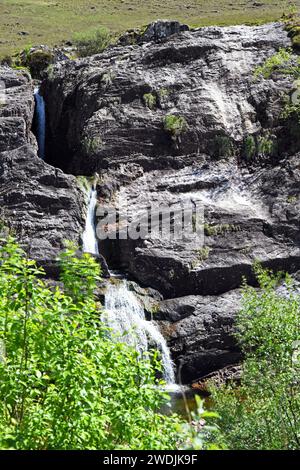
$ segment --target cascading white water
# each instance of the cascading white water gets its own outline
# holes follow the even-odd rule
[[[45,144],[46,126],[46,122],[45,103],[44,99],[39,92],[39,88],[35,88],[34,93],[36,107],[35,111],[36,115],[36,136],[38,144],[38,155],[41,159],[45,159]]]
[[[86,220],[85,230],[82,237],[83,247],[83,252],[88,253],[95,255],[99,255],[98,241],[97,241],[95,225],[95,214],[97,203],[97,193],[96,189],[92,188],[89,194],[89,199],[87,215]]]
[[[156,347],[160,350],[162,362],[164,379],[167,384],[172,385],[175,383],[175,377],[173,365],[168,347],[164,338],[155,323],[146,320],[143,308],[132,291],[130,291],[126,280],[121,279],[116,283],[111,283],[108,287],[105,296],[105,304],[106,320],[109,327],[113,330],[120,341],[125,341],[136,348],[141,355],[146,353],[151,345]],[[99,255],[99,251],[95,225],[95,213],[97,205],[97,192],[93,187],[89,194],[89,199],[85,230],[82,237],[83,245],[83,251],[95,255]]]
[[[138,301],[134,293],[130,291],[126,280],[123,280],[116,284],[109,284],[105,297],[105,308],[108,326],[115,332],[120,341],[125,341],[136,348],[141,354],[146,353],[151,345],[155,345],[161,352],[164,379],[167,384],[175,384],[175,377],[173,365],[168,347],[164,338],[155,323],[146,320],[144,310],[142,306]]]

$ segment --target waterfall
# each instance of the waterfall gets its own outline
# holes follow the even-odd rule
[[[123,280],[118,283],[109,285],[105,297],[105,308],[108,326],[116,333],[117,337],[120,341],[124,341],[128,344],[134,346],[140,354],[146,353],[151,345],[155,345],[160,350],[162,359],[163,371],[163,377],[167,384],[173,384],[175,381],[175,375],[169,349],[164,338],[155,323],[146,320],[144,310],[142,306],[138,301],[134,293],[130,291],[126,280]]]
[[[45,140],[46,124],[45,103],[44,99],[39,92],[39,88],[35,88],[34,93],[35,100],[36,106],[35,110],[36,130],[36,135],[38,146],[38,155],[41,159],[45,159]]]
[[[93,187],[90,191],[89,196],[88,208],[86,220],[85,230],[82,237],[83,247],[83,251],[95,255],[99,255],[98,241],[97,241],[95,225],[95,214],[97,203],[97,191]]]
[[[145,355],[151,346],[155,346],[160,351],[163,369],[163,376],[166,383],[170,385],[175,384],[175,375],[169,349],[165,340],[155,323],[146,320],[144,309],[137,299],[133,292],[129,290],[128,284],[125,279],[121,279],[116,275],[117,282],[109,284],[105,296],[105,304],[106,320],[108,325],[114,332],[119,341],[124,341],[130,345],[134,346],[141,355]],[[83,247],[83,251],[95,255],[99,255],[98,241],[96,235],[95,218],[95,214],[97,203],[97,191],[92,187],[89,194],[89,199],[85,230],[82,237]]]

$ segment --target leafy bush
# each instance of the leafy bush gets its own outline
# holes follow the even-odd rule
[[[256,143],[255,139],[252,135],[248,135],[250,136],[247,136],[244,143],[245,155],[247,160],[250,160],[254,158],[256,154],[257,150],[256,149]]]
[[[281,73],[286,73],[290,67],[290,63],[292,59],[292,51],[289,49],[281,48],[278,52],[265,61],[263,65],[256,68],[254,72],[254,77],[257,78],[262,75],[266,79],[270,78],[270,77],[275,70]]]
[[[85,57],[101,53],[111,44],[112,40],[111,34],[108,29],[102,27],[95,30],[92,30],[85,33],[78,33],[74,36],[73,41],[77,50],[77,54],[81,57]]]
[[[37,267],[34,261],[29,260],[12,238],[8,238],[0,250],[0,449],[160,449],[175,448],[178,437],[179,422],[177,418],[163,416],[157,412],[165,397],[156,378],[156,370],[161,367],[155,354],[142,360],[131,346],[115,341],[112,332],[101,323],[101,306],[96,301],[93,294],[100,272],[98,264],[87,253],[77,259],[74,247],[69,245],[61,257],[61,266],[63,287],[49,287],[41,278],[43,271]]]
[[[157,98],[154,94],[150,93],[148,93],[143,95],[143,99],[146,106],[151,110],[152,110],[156,107],[157,103]]]
[[[272,275],[256,265],[256,272],[260,285],[260,291],[250,287],[244,287],[242,308],[237,320],[237,336],[245,357],[241,386],[236,388],[232,385],[213,390],[214,399],[217,412],[221,415],[220,426],[224,438],[231,449],[300,449],[300,309],[300,300],[299,295],[294,294],[293,284],[288,275],[285,280],[286,292],[277,292],[281,277]]]
[[[234,153],[234,149],[232,141],[228,136],[221,135],[217,135],[214,139],[213,144],[213,153],[215,157],[220,158],[228,158],[232,157]]]
[[[270,135],[269,133],[264,134],[266,135],[262,135],[258,137],[258,148],[257,150],[258,156],[265,157],[270,156],[274,156],[276,153],[277,149],[277,145],[275,139],[275,137]]]
[[[180,136],[181,134],[187,130],[188,126],[186,119],[184,117],[175,115],[166,115],[164,119],[164,128],[167,132],[171,134],[173,140],[177,140]]]
[[[90,156],[94,154],[103,147],[103,142],[101,138],[102,137],[85,137],[82,141],[81,143],[83,151],[86,156]]]
[[[31,53],[25,65],[30,69],[31,74],[33,78],[41,78],[44,71],[45,72],[49,66],[53,63],[54,59],[53,53],[51,51],[41,50],[36,50]]]

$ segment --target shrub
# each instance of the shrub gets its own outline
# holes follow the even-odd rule
[[[53,63],[54,59],[53,53],[51,51],[41,50],[37,50],[32,52],[24,65],[26,65],[30,70],[31,74],[33,78],[41,78],[44,71],[45,72],[49,66]]]
[[[285,24],[285,28],[288,32],[292,42],[293,46],[296,50],[299,50],[300,46],[300,23],[299,14],[297,8],[294,6],[290,6],[290,10],[285,13],[284,14],[282,19]]]
[[[81,145],[86,156],[90,156],[94,154],[103,146],[103,142],[101,138],[102,137],[85,137],[82,141]]]
[[[290,67],[290,63],[292,59],[292,53],[291,49],[281,48],[278,52],[265,61],[263,65],[256,68],[254,72],[254,78],[259,78],[257,77],[262,76],[266,79],[270,78],[270,77],[275,70],[281,73],[286,73]]]
[[[146,106],[151,110],[155,109],[155,108],[157,104],[157,98],[154,94],[150,93],[148,93],[143,95],[143,100]]]
[[[220,158],[229,158],[233,156],[234,154],[234,149],[232,141],[229,137],[223,135],[219,135],[214,138],[213,145],[213,152],[215,157]]]
[[[251,135],[250,135],[246,137],[244,144],[244,148],[246,159],[249,160],[253,159],[255,156],[257,151],[256,148],[256,143],[255,138]]]
[[[219,224],[215,225],[206,223],[205,225],[204,223],[204,230],[205,236],[224,236],[228,233],[236,233],[240,231],[241,230],[240,226],[231,224]]]
[[[44,273],[29,259],[11,237],[0,249],[0,449],[164,449],[175,448],[178,441],[178,418],[163,416],[157,411],[165,399],[160,383],[156,378],[156,371],[161,369],[156,353],[142,360],[135,349],[114,339],[112,332],[101,322],[101,306],[95,299],[93,294],[100,272],[99,264],[86,253],[80,258],[75,257],[75,247],[69,245],[61,257],[62,287],[51,288],[40,278]]]
[[[47,49],[34,49],[29,44],[16,58],[14,64],[15,68],[25,67],[29,70],[33,78],[39,79],[43,78],[44,74],[49,66],[54,63],[54,53]]]
[[[196,251],[197,259],[193,261],[191,265],[192,269],[194,269],[198,267],[202,264],[207,260],[211,251],[211,248],[206,246],[205,246],[197,250]]]
[[[173,140],[177,140],[180,136],[183,133],[187,130],[188,126],[186,119],[184,117],[175,115],[166,115],[164,119],[164,128],[171,136]]]
[[[237,388],[232,385],[213,390],[213,397],[217,411],[222,417],[219,424],[224,438],[231,449],[251,450],[256,449],[300,449],[300,365],[299,361],[300,333],[300,300],[299,295],[295,294],[292,281],[288,275],[285,279],[286,291],[282,292],[277,291],[281,276],[275,276],[256,265],[255,271],[260,285],[260,290],[244,286],[242,307],[236,322],[238,340],[245,357],[241,385]]]
[[[85,57],[101,53],[109,46],[112,40],[112,36],[108,29],[103,27],[84,33],[79,33],[74,36],[73,41],[77,50],[77,54],[81,57]]]
[[[257,153],[258,151],[258,156],[265,157],[270,156],[274,156],[276,153],[277,147],[275,139],[274,141],[274,136],[272,136],[268,133],[266,134],[258,137],[258,148]]]

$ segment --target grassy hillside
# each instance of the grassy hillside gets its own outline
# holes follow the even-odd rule
[[[54,45],[71,38],[73,34],[100,25],[104,25],[116,32],[120,32],[129,28],[143,25],[155,19],[160,18],[178,19],[194,26],[217,24],[222,25],[245,23],[257,23],[271,21],[279,18],[290,2],[300,7],[300,0],[292,2],[277,0],[238,1],[230,0],[166,0],[162,2],[157,0],[46,0],[0,0],[0,56],[18,50],[29,44],[33,45],[44,44]]]

